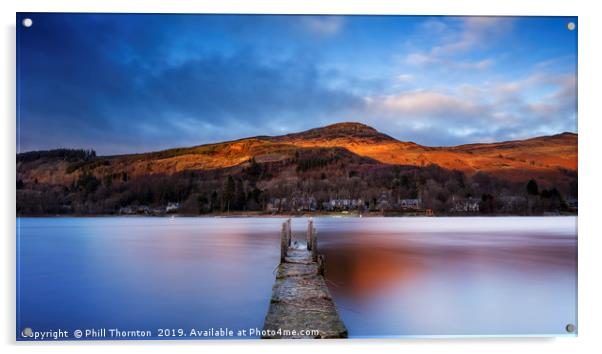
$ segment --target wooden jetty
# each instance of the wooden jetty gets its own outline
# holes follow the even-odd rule
[[[347,329],[340,318],[333,300],[327,287],[324,276],[324,256],[318,254],[317,233],[312,220],[308,221],[306,240],[293,240],[291,228],[291,219],[282,224],[281,237],[281,255],[268,312],[265,319],[262,338],[346,338],[348,334]]]

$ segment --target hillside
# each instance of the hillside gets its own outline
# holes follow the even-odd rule
[[[386,164],[421,166],[435,164],[448,169],[454,169],[469,173],[486,172],[514,180],[527,180],[535,176],[554,179],[563,178],[564,170],[577,171],[577,134],[566,133],[523,140],[486,144],[473,144],[450,147],[428,147],[409,142],[401,142],[370,127],[359,123],[340,123],[299,133],[273,137],[256,137],[227,142],[141,154],[102,157],[89,164],[82,163],[74,172],[92,166],[98,176],[116,172],[126,172],[132,176],[152,174],[169,174],[190,170],[206,170],[230,167],[243,163],[253,157],[259,162],[277,161],[286,158],[299,148],[332,147],[342,147],[358,155],[367,157]],[[68,164],[61,161],[50,161],[46,163],[19,164],[18,169],[25,181],[34,178],[43,183],[72,183],[74,173],[67,173]]]
[[[475,144],[450,147],[428,147],[409,142],[400,142],[369,127],[358,123],[342,123],[323,128],[313,129],[306,132],[273,138],[276,141],[306,147],[343,147],[359,155],[372,158],[383,163],[401,165],[423,166],[435,164],[448,169],[454,169],[469,173],[484,172],[516,181],[527,180],[534,177],[545,179],[566,179],[564,170],[577,170],[577,135],[570,133],[514,141],[486,144]]]
[[[370,192],[376,194],[398,188],[390,186],[408,170],[421,171],[433,165],[445,172],[432,172],[439,175],[439,184],[446,185],[443,175],[458,172],[465,176],[458,184],[464,185],[467,179],[478,178],[481,173],[507,184],[504,188],[517,190],[531,179],[536,179],[543,188],[555,188],[567,193],[575,188],[577,176],[577,134],[567,133],[513,141],[484,144],[472,144],[449,147],[430,147],[408,142],[399,141],[366,125],[358,123],[339,123],[302,132],[279,136],[260,136],[225,142],[139,154],[111,156],[97,156],[93,154],[77,154],[66,157],[54,150],[50,152],[33,152],[17,155],[17,177],[22,197],[27,190],[29,197],[52,190],[59,194],[75,193],[84,205],[90,193],[105,188],[104,198],[116,198],[114,204],[130,203],[134,200],[122,200],[125,192],[134,194],[130,189],[140,181],[154,181],[158,186],[148,188],[162,188],[171,175],[178,179],[187,174],[189,190],[170,197],[179,200],[188,197],[191,190],[216,191],[222,189],[227,176],[235,176],[241,179],[246,194],[250,188],[268,192],[272,197],[287,188],[295,190],[300,182],[313,181],[317,184],[329,181],[331,185],[321,188],[331,194],[340,186],[350,195],[347,184],[359,180],[375,189]],[[404,194],[415,197],[421,187],[410,187],[415,190]],[[261,172],[256,176],[245,175],[250,168]],[[467,194],[483,192],[478,188]],[[81,198],[82,185],[87,192]]]

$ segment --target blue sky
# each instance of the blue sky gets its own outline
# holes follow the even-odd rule
[[[100,155],[152,151],[173,147],[197,145],[258,135],[277,135],[345,121],[363,122],[400,140],[435,146],[527,138],[576,130],[577,30],[569,31],[566,24],[578,21],[572,17],[415,17],[393,16],[300,16],[53,14],[18,13],[17,23],[27,16],[33,20],[33,27],[18,26],[18,152],[63,147],[95,149]]]

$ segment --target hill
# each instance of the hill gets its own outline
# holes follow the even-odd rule
[[[481,143],[449,147],[430,147],[398,140],[361,123],[339,123],[302,132],[278,136],[260,136],[225,142],[139,154],[111,156],[97,156],[93,151],[77,150],[60,150],[29,152],[17,155],[18,204],[29,204],[28,199],[52,198],[66,202],[52,208],[61,210],[89,210],[94,213],[113,213],[117,208],[132,204],[156,204],[168,201],[186,202],[192,194],[204,200],[213,197],[218,199],[222,209],[225,199],[232,198],[225,189],[231,179],[235,180],[232,194],[238,187],[248,200],[250,192],[263,194],[261,202],[265,208],[269,199],[303,193],[309,198],[331,199],[335,195],[355,195],[357,199],[374,199],[381,194],[396,194],[395,198],[418,196],[425,190],[428,180],[434,181],[446,193],[440,193],[441,203],[446,205],[448,196],[456,201],[455,187],[445,186],[455,180],[463,189],[461,197],[495,193],[515,194],[532,178],[542,187],[559,191],[566,195],[576,194],[577,166],[577,134],[567,133],[521,140],[485,144]],[[473,184],[485,176],[496,185],[497,192],[481,186],[465,186],[469,182]],[[238,205],[244,205],[240,194]],[[145,193],[151,197],[140,198]],[[103,199],[103,207],[97,199]]]

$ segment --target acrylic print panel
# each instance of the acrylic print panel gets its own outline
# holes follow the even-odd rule
[[[17,13],[17,340],[255,339],[270,338],[489,336],[574,336],[577,332],[577,17],[325,16]]]

